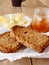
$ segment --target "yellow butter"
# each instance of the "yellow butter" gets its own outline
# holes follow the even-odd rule
[[[9,19],[3,16],[0,16],[0,25],[1,25],[7,22]]]

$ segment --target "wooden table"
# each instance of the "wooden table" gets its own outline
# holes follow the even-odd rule
[[[12,13],[23,12],[23,13],[28,15],[28,16],[32,17],[33,11],[31,7],[30,8],[28,7],[22,7],[24,8],[20,7],[13,7],[11,3],[11,0],[0,0],[0,15]],[[33,59],[29,58],[22,58],[22,59],[14,61],[15,62],[11,62],[7,60],[0,61],[0,65],[49,65],[49,59],[35,59],[31,58]],[[30,13],[31,11],[31,15]],[[27,10],[27,8],[28,8],[28,9]],[[26,11],[27,11],[27,12],[26,13]]]

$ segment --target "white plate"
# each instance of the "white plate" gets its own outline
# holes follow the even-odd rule
[[[31,57],[31,58],[49,58],[49,47],[47,47],[43,53],[39,53],[32,50],[28,48],[21,49],[17,52],[16,53],[2,53],[2,52],[0,52],[0,60],[7,59],[11,61],[13,61],[18,59],[20,59],[24,57]],[[2,33],[9,31],[10,31],[2,27],[0,27],[0,34],[2,34]],[[31,18],[29,18],[30,17],[24,16],[26,20],[30,22],[31,21]],[[9,15],[15,15],[15,14],[9,14],[4,16],[6,16],[9,17]],[[49,35],[49,32],[47,33],[46,34]],[[45,33],[44,33],[45,34]]]

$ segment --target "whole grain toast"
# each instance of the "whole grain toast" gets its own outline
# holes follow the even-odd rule
[[[16,40],[17,40],[22,44],[27,47],[28,47],[39,52],[42,52],[49,44],[48,42],[49,40],[48,36],[44,35],[40,33],[35,30],[32,29],[28,27],[26,27],[14,26],[11,30],[10,35],[14,38],[16,38]],[[12,34],[13,35],[11,35],[11,34]]]
[[[21,44],[19,44],[19,42],[15,39],[10,37],[10,32],[6,32],[2,34],[0,34],[0,51],[3,52],[9,53],[14,52],[16,52],[20,47],[21,49]]]

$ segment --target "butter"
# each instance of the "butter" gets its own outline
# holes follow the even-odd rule
[[[10,14],[9,13],[9,18],[8,15],[4,16],[0,16],[0,25],[7,28],[8,29],[9,29],[16,25],[22,26],[26,26],[28,22],[26,21],[28,20],[24,19],[24,17],[23,13],[18,13],[14,15]],[[7,17],[6,18],[6,16],[7,16]]]
[[[3,16],[0,16],[0,25],[4,25],[3,24],[8,22],[9,20],[9,19]]]

